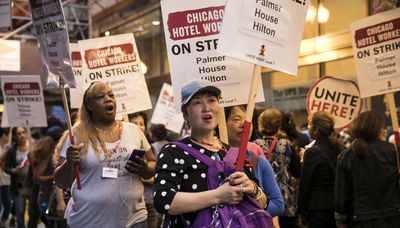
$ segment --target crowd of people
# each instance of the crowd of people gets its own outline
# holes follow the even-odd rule
[[[400,227],[400,180],[396,146],[387,140],[385,120],[382,116],[372,111],[363,112],[348,127],[339,132],[335,128],[334,118],[327,112],[316,112],[308,117],[308,135],[301,133],[295,125],[293,115],[276,109],[258,110],[253,122],[254,128],[249,136],[243,169],[233,169],[238,153],[245,124],[246,106],[225,107],[228,142],[221,141],[216,130],[219,119],[221,90],[205,81],[191,80],[183,85],[181,108],[186,125],[190,127],[190,134],[180,137],[171,135],[162,124],[151,124],[147,130],[147,114],[140,112],[129,115],[129,122],[116,119],[116,100],[110,87],[101,82],[92,83],[84,94],[82,105],[75,118],[71,133],[61,121],[49,121],[49,127],[40,131],[40,136],[32,137],[29,128],[0,129],[0,201],[1,207],[0,226],[36,227],[40,220],[46,227],[109,228],[210,227],[226,227],[223,208],[239,208],[243,203],[256,212],[263,211],[254,221],[268,221],[258,227],[307,227],[311,228],[340,227]],[[214,163],[229,167],[213,176]],[[81,183],[77,181],[77,164]],[[207,216],[212,220],[206,227]],[[214,187],[212,177],[219,183]],[[26,206],[29,219],[26,224]]]

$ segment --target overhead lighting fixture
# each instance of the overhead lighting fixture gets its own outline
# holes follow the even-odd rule
[[[308,22],[313,22],[316,16],[316,7],[315,9],[314,5],[310,4],[310,5],[307,11],[306,20]]]
[[[140,63],[143,75],[144,74],[146,74],[148,69],[146,64],[142,61]]]
[[[140,27],[136,27],[138,28],[135,30],[139,32],[144,31],[144,29],[142,25],[138,26]]]
[[[108,32],[107,30],[104,34],[105,36],[109,36],[110,34],[109,30]]]
[[[152,24],[156,26],[160,25],[160,21],[156,20],[157,21],[152,21]]]
[[[319,4],[318,8],[317,17],[318,23],[326,23],[329,19],[330,14],[328,9],[322,4]]]

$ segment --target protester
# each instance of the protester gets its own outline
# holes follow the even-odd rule
[[[292,184],[292,178],[296,178],[300,177],[301,168],[300,163],[300,158],[294,151],[289,140],[280,136],[279,134],[282,122],[282,115],[280,111],[276,109],[268,109],[261,113],[258,119],[258,124],[261,138],[253,141],[260,146],[270,163],[274,171],[276,179],[282,194],[285,205],[285,211],[279,218],[279,225],[282,227],[297,227],[297,218],[296,214],[297,208],[297,202],[294,188]]]
[[[248,142],[246,158],[249,160],[254,168],[254,172],[259,182],[259,183],[267,197],[269,202],[266,210],[270,213],[271,216],[278,216],[282,214],[284,210],[284,204],[281,192],[275,178],[274,172],[268,160],[266,160],[261,148],[257,144],[250,142]],[[236,147],[240,147],[241,137],[243,130],[243,126],[245,118],[246,113],[244,112],[246,111],[244,106],[232,106],[225,109],[225,113],[227,120],[227,128],[229,143],[232,146]],[[254,159],[257,155],[258,158]]]
[[[167,144],[168,143],[167,138],[167,130],[163,124],[152,124],[149,129],[150,137],[153,142],[151,145],[155,156],[157,157],[161,150],[163,146]],[[161,227],[162,223],[162,215],[157,212],[154,206],[153,199],[153,185],[152,185],[151,190],[147,196],[147,197],[150,203],[151,202],[152,211],[156,216],[157,220],[155,222],[155,219],[150,219],[150,214],[148,220],[149,227],[153,227],[154,226],[150,226],[150,222],[154,221],[157,227]],[[146,205],[148,204],[146,200],[146,184],[145,187],[145,195],[146,207],[149,213],[149,207]],[[152,184],[155,184],[154,183],[154,178],[152,178]]]
[[[24,218],[26,203],[32,191],[32,186],[29,186],[28,176],[29,168],[29,161],[28,156],[30,148],[30,143],[28,137],[27,129],[22,127],[12,128],[12,146],[7,152],[5,160],[5,167],[4,169],[6,173],[10,174],[11,180],[10,192],[14,202],[14,206],[16,211],[17,221],[17,228],[25,228],[25,218]],[[29,218],[30,222],[28,223],[37,225],[38,217],[32,214],[33,210],[28,210],[30,215]]]
[[[293,113],[283,112],[282,115],[282,124],[281,128],[282,132],[284,132],[289,140],[292,144],[292,147],[297,151],[301,151],[299,150],[306,148],[304,147],[310,143],[310,141],[307,135],[302,133],[298,131],[295,123]]]
[[[160,227],[161,221],[159,223],[159,220],[161,220],[161,216],[156,210],[153,203],[153,189],[154,179],[153,177],[151,178],[146,180],[142,180],[144,185],[144,199],[148,216],[147,217],[147,224],[149,228],[153,228]],[[147,137],[146,129],[147,125],[147,115],[143,112],[138,112],[129,115],[129,121],[137,125],[140,129],[146,136],[147,140],[150,137]],[[152,150],[155,157],[159,153],[155,151],[153,147],[152,146]]]
[[[151,144],[155,154],[156,154],[157,157],[159,153],[164,145],[168,143],[167,138],[167,130],[163,124],[152,124],[149,130],[151,140],[154,142]]]
[[[352,135],[353,122],[352,121],[349,125],[339,131],[338,135],[338,139],[341,144],[347,149],[351,147],[352,142],[354,139],[354,137]],[[386,141],[386,138],[385,139]]]
[[[258,201],[263,208],[266,204],[266,198],[262,191],[248,176],[251,172],[234,172],[227,177],[225,182],[217,188],[212,190],[208,190],[207,181],[207,173],[208,167],[206,164],[195,158],[178,146],[174,145],[166,145],[159,154],[157,162],[155,179],[154,200],[155,206],[158,211],[165,214],[169,213],[169,227],[185,227],[194,223],[197,217],[199,210],[212,207],[216,205],[233,204],[239,204],[245,194],[258,199]],[[185,120],[191,127],[191,136],[178,141],[215,160],[219,160],[225,158],[227,145],[222,144],[218,139],[213,136],[213,130],[217,126],[219,105],[219,96],[221,91],[204,80],[191,80],[184,84],[181,91],[182,99],[181,108]]]
[[[45,224],[47,228],[52,228],[56,226],[58,228],[66,227],[66,221],[62,219],[54,220],[45,214],[48,209],[49,201],[52,194],[54,194],[53,178],[54,166],[52,158],[53,158],[55,148],[56,144],[60,138],[64,130],[58,126],[52,126],[45,132],[46,136],[43,137],[36,142],[35,146],[32,151],[32,158],[36,163],[36,167],[33,173],[33,177],[35,181],[39,183],[39,187],[38,208],[41,214],[42,220]]]
[[[5,161],[4,161],[8,147],[8,133],[10,132],[3,128],[0,128],[0,199],[1,211],[2,211],[0,219],[0,228],[5,228],[11,209],[10,182],[10,175],[4,172],[4,165]]]
[[[145,135],[148,141],[149,141],[150,138],[149,138],[146,130],[148,121],[146,113],[142,112],[135,112],[137,113],[129,114],[129,122],[136,124]]]
[[[350,148],[340,153],[338,159],[335,189],[335,216],[338,227],[359,227],[368,228],[381,227],[392,228],[399,227],[400,221],[400,199],[399,176],[396,163],[396,154],[398,152],[393,144],[386,142],[380,138],[382,130],[384,129],[384,121],[382,117],[372,111],[368,111],[360,114],[355,120],[352,133],[355,139]]]
[[[83,98],[83,103],[80,109],[77,120],[73,127],[72,132],[76,141],[75,145],[71,145],[68,135],[64,134],[56,148],[56,152],[59,156],[59,167],[56,168],[54,176],[57,185],[66,189],[71,187],[72,197],[68,204],[65,216],[70,227],[127,227],[138,228],[147,227],[147,214],[143,197],[143,184],[140,177],[147,179],[154,175],[155,159],[149,144],[144,135],[136,125],[115,120],[116,110],[116,101],[111,88],[102,82],[95,82],[90,85],[85,92]],[[74,165],[77,161],[80,168],[81,190],[78,190],[76,181],[74,181],[75,176]],[[131,151],[145,150],[144,159],[137,155],[128,161]]]
[[[334,186],[335,172],[337,157],[342,148],[335,135],[333,118],[329,113],[320,111],[313,114],[309,122],[309,131],[310,135],[315,141],[312,147],[308,148],[304,156],[304,160],[299,189],[299,195],[298,212],[307,222],[309,228],[329,227],[336,228],[334,217]]]

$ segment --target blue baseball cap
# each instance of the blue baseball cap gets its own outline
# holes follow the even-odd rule
[[[207,91],[212,93],[219,97],[221,93],[221,90],[214,86],[210,85],[210,81],[195,79],[193,80],[188,81],[182,86],[181,91],[181,97],[182,99],[181,104],[181,108],[182,110],[184,106],[189,103],[192,97],[196,94],[200,92]]]

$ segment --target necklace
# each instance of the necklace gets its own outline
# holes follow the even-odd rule
[[[109,162],[108,163],[109,168],[111,165],[111,156],[116,153],[118,152],[118,150],[120,147],[122,139],[122,126],[121,128],[121,132],[120,130],[119,138],[115,147],[111,149],[111,153],[112,152],[111,154],[108,150],[104,151],[105,157],[105,161]],[[121,125],[120,124],[119,121],[117,127]],[[116,129],[112,130],[115,131],[115,130]]]
[[[107,131],[100,129],[95,126],[94,127],[99,133],[111,135],[119,128],[120,124],[118,121],[117,124],[115,128],[111,131]]]
[[[217,139],[217,141],[219,145],[217,146],[214,145],[214,144],[199,140],[198,140],[194,138],[190,137],[191,140],[200,144],[206,145],[207,146],[213,149],[214,150],[218,150],[218,151],[222,149],[222,150],[226,151],[225,147],[223,145],[220,140]]]

